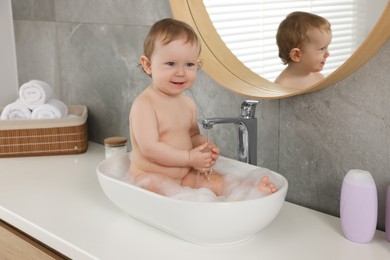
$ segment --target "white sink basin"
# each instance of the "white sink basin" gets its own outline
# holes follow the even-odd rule
[[[115,204],[133,217],[141,221],[189,242],[205,245],[228,245],[246,241],[270,224],[279,212],[284,202],[288,187],[288,182],[283,176],[272,171],[220,156],[214,169],[222,174],[233,175],[253,174],[253,171],[265,171],[278,188],[277,192],[258,199],[230,202],[194,202],[165,197],[133,185],[127,181],[127,175],[130,163],[129,154],[112,157],[101,162],[97,168],[97,173],[100,184],[107,197]]]

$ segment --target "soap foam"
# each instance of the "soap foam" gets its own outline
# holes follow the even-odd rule
[[[172,198],[189,201],[204,202],[215,202],[219,201],[218,198],[215,193],[210,190],[211,189],[205,188],[193,189],[189,187],[185,187],[183,186],[175,195],[169,196]]]
[[[265,194],[258,189],[258,185],[261,178],[265,176],[266,174],[262,172],[252,172],[247,175],[238,177],[236,176],[230,176],[228,175],[224,176],[225,186],[224,193],[222,197],[221,195],[220,201],[236,201],[256,199],[266,196],[268,194]]]
[[[194,189],[189,187],[182,186],[175,182],[162,178],[157,180],[153,178],[146,178],[141,181],[143,183],[137,183],[136,186],[144,186],[148,182],[152,181],[159,187],[167,197],[169,197],[181,200],[201,202],[227,202],[247,200],[251,200],[261,198],[267,195],[258,189],[258,185],[261,178],[265,176],[269,176],[269,181],[273,183],[277,188],[280,184],[276,182],[271,171],[267,169],[259,168],[245,174],[236,174],[222,175],[224,182],[224,193],[220,196],[216,196],[214,192],[207,188]]]

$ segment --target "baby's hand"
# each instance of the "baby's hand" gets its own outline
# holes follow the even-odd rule
[[[189,151],[189,166],[190,166],[196,169],[203,168],[209,168],[211,167],[212,159],[212,152],[205,148],[210,144],[206,143],[196,147]]]
[[[209,143],[210,150],[212,153],[212,160],[211,164],[214,165],[220,154],[220,150],[214,143],[210,142]]]

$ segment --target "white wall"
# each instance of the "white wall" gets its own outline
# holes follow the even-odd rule
[[[18,82],[16,60],[15,44],[14,35],[13,25],[12,12],[11,0],[1,0],[0,3],[0,107],[4,106],[13,101],[17,98],[18,88]]]

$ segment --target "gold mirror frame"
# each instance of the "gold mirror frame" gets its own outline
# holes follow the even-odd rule
[[[202,1],[198,0],[170,0],[171,9],[175,19],[181,20],[187,23],[193,27],[200,37],[202,42],[202,52],[200,57],[203,61],[202,69],[219,84],[236,93],[255,99],[278,99],[311,92],[319,90],[332,85],[346,78],[362,66],[373,57],[390,36],[390,2],[388,1],[384,10],[381,16],[376,24],[369,33],[366,38],[350,57],[343,64],[324,79],[317,83],[305,89],[301,90],[286,88],[265,79],[253,72],[240,62],[227,47],[218,34],[213,25]]]

